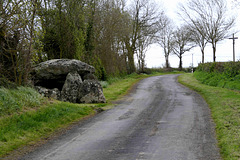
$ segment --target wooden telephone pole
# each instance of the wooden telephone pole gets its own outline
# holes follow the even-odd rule
[[[233,62],[235,62],[235,39],[238,39],[238,37],[235,37],[234,34],[233,32],[233,37],[228,39],[232,39],[233,41]]]

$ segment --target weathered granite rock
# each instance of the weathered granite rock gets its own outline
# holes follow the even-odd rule
[[[60,91],[56,88],[52,89],[48,89],[40,86],[35,86],[35,88],[42,96],[55,99],[60,99]]]
[[[83,79],[86,80],[97,80],[97,77],[91,73],[87,73],[89,74],[84,75]]]
[[[78,102],[77,101],[79,89],[82,84],[82,80],[79,74],[75,72],[76,73],[68,73],[68,75],[67,76],[61,92],[61,99],[62,101],[66,101],[74,103]]]
[[[78,98],[80,103],[106,103],[106,102],[101,85],[98,81],[94,80],[84,80],[84,81],[79,89],[79,94]]]

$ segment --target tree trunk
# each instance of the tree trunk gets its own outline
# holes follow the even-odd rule
[[[202,57],[202,63],[204,63],[204,49],[201,49]]]
[[[216,42],[214,42],[212,43],[213,53],[213,62],[216,62]]]
[[[169,68],[170,67],[169,62],[169,56],[165,56],[166,66],[165,64],[166,68]]]
[[[141,61],[141,68],[142,72],[144,72],[144,68],[145,64],[144,58],[142,58]]]
[[[180,60],[179,65],[179,69],[181,72],[182,68],[182,54],[180,54],[179,58]]]
[[[127,65],[127,70],[128,74],[134,73],[136,70],[136,69],[134,61],[134,50],[135,52],[133,45],[130,45],[130,39],[126,39],[125,42],[126,47],[127,51],[127,58],[128,62]]]
[[[132,52],[128,52],[128,66],[129,64],[128,73],[130,74],[135,72],[136,70],[135,64],[134,61],[134,54]]]

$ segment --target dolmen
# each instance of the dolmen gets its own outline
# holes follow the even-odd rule
[[[83,62],[78,60],[66,59],[54,59],[47,61],[43,62],[35,66],[32,73],[34,85],[38,92],[44,96],[54,98],[61,101],[66,101],[74,103],[104,103],[106,102],[101,85],[97,79],[94,74],[96,69],[94,67]]]

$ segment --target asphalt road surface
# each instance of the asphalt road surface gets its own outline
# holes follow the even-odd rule
[[[53,140],[39,148],[35,151],[21,158],[23,159],[62,160],[216,160],[221,159],[218,148],[217,149],[213,122],[212,122],[209,109],[203,98],[193,91],[183,86],[177,82],[177,75],[165,75],[163,76],[151,77],[143,80],[138,83],[130,94],[125,97],[124,100],[120,101],[115,108],[101,113],[94,117],[82,122],[69,131],[64,135],[57,139]]]

